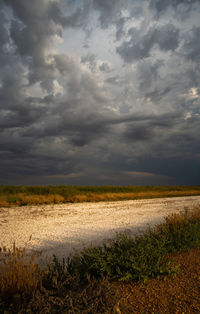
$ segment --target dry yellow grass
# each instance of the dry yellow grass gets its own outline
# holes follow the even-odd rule
[[[22,195],[24,194],[20,195],[19,196],[20,199],[19,202],[23,202],[27,204],[40,204],[47,203],[45,204],[54,203],[62,203],[64,201],[64,197],[60,195],[55,194],[49,195]]]
[[[65,202],[64,201],[64,197],[63,196],[58,194],[42,195],[27,195],[20,193],[16,194],[13,194],[11,198],[11,199],[4,197],[6,196],[1,196],[0,201],[0,206],[8,206],[12,204],[14,204],[18,206],[21,205],[26,205],[43,204],[47,204],[56,203],[56,204]]]
[[[68,202],[84,202],[89,201],[87,202],[94,201],[105,201],[134,199],[153,198],[160,197],[181,196],[186,196],[199,195],[200,191],[198,190],[191,190],[189,191],[149,191],[145,192],[129,193],[126,192],[122,193],[92,193],[80,194],[67,197],[65,197],[65,201]]]
[[[156,227],[157,230],[161,229],[162,227],[167,225],[167,226],[175,228],[177,228],[177,226],[179,226],[184,223],[185,219],[186,219],[190,222],[194,222],[200,220],[200,207],[199,205],[191,209],[190,211],[188,208],[185,208],[185,210],[180,212],[181,213],[173,213],[165,217],[165,221]]]
[[[14,241],[12,249],[7,249],[6,247],[0,248],[0,294],[4,297],[8,297],[14,295],[15,293],[26,294],[26,295],[31,294],[35,290],[36,290],[38,285],[40,281],[40,271],[38,265],[34,263],[34,258],[33,254],[28,256],[26,250],[26,245],[23,249],[16,247],[15,242]],[[30,236],[29,241],[32,240]]]
[[[28,194],[22,193],[10,194],[6,195],[2,194],[0,196],[0,206],[5,207],[3,206],[8,206],[17,205],[15,206],[28,205],[47,204],[56,203],[54,204],[69,202],[90,202],[95,201],[93,202],[104,201],[110,201],[138,199],[153,198],[163,197],[182,196],[191,196],[200,195],[200,189],[187,189],[185,190],[172,190],[168,191],[160,190],[154,190],[139,192],[141,191],[135,192],[105,192],[101,193],[95,192],[91,192],[79,193],[71,195],[65,194],[64,196],[60,194],[46,194],[48,195],[40,194]]]

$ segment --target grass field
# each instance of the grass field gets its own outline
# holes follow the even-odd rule
[[[161,313],[200,313],[200,206],[192,210],[188,210],[166,217],[164,222],[147,231],[142,235],[135,238],[121,233],[113,240],[98,247],[86,248],[70,258],[59,261],[55,255],[44,270],[40,269],[39,265],[35,264],[33,255],[26,259],[26,247],[20,250],[14,243],[12,249],[0,248],[0,313],[42,313]]]
[[[138,199],[162,197],[187,196],[200,195],[200,186],[124,186],[68,186],[62,185],[64,186],[0,186],[0,206],[10,206],[15,205],[19,206],[26,205],[59,203],[74,202],[106,201],[126,200],[133,199]]]

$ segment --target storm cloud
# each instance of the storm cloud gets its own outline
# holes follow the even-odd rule
[[[128,34],[131,37],[130,40],[123,42],[121,46],[117,47],[117,51],[124,60],[126,62],[132,62],[137,61],[144,58],[150,57],[151,51],[153,47],[157,44],[160,50],[167,51],[174,51],[178,47],[179,41],[178,39],[179,31],[177,28],[170,24],[168,24],[163,26],[155,28],[149,29],[148,33],[144,35],[142,30],[138,30],[134,28],[129,29]]]
[[[199,142],[200,126],[200,46],[199,42],[200,22],[200,1],[158,1],[154,0],[132,1],[102,1],[96,0],[82,1],[54,0],[16,1],[7,0],[0,3],[0,158],[1,184],[116,184],[120,185],[155,184],[199,184],[200,166],[200,146]]]

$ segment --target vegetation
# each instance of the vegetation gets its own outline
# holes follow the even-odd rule
[[[142,236],[134,238],[124,234],[119,234],[116,239],[108,244],[104,243],[103,246],[95,248],[86,248],[81,253],[76,255],[71,261],[68,261],[68,269],[71,273],[78,272],[81,276],[81,278],[88,274],[95,277],[99,277],[103,274],[121,281],[126,281],[139,280],[146,281],[148,277],[154,277],[163,274],[169,274],[175,271],[175,269],[171,267],[171,263],[167,261],[163,258],[169,253],[176,252],[190,248],[198,247],[200,244],[200,208],[198,208],[191,213],[185,209],[185,213],[177,214],[173,214],[166,218],[166,222],[153,229],[155,230],[150,229]]]
[[[60,186],[0,186],[0,206],[24,205],[43,204],[57,203],[74,202],[99,201],[103,201],[135,199],[139,199],[161,197],[183,196],[200,195],[200,186],[67,186],[64,185]]]
[[[31,255],[27,258],[26,249],[26,245],[23,249],[17,248],[14,241],[13,245],[12,250],[4,247],[0,250],[1,261],[0,270],[0,289],[2,297],[10,297],[16,293],[20,293],[31,294],[37,287],[40,279],[39,268],[34,262],[34,257],[35,256]],[[31,236],[29,240],[31,240]]]
[[[73,257],[59,261],[55,256],[45,269],[38,268],[34,263],[34,256],[30,258],[28,263],[24,262],[25,250],[17,249],[14,243],[12,250],[2,249],[0,256],[1,267],[0,272],[0,311],[8,310],[12,313],[99,313],[184,313],[200,313],[200,297],[199,293],[200,283],[200,206],[193,210],[185,210],[184,212],[166,217],[165,222],[149,230],[141,236],[136,238],[122,234],[120,234],[113,240],[95,248],[86,248],[79,253],[77,252]],[[170,274],[177,276],[166,276]]]

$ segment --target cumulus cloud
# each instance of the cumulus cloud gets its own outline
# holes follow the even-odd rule
[[[200,150],[198,137],[200,121],[200,93],[199,62],[200,50],[198,38],[200,27],[198,16],[200,6],[198,1],[106,1],[93,0],[87,1],[39,0],[33,1],[20,0],[16,2],[9,0],[0,2],[0,128],[1,184],[165,184],[199,184],[197,174],[200,169],[199,158]],[[80,42],[73,46],[74,38],[79,38]],[[85,46],[85,38],[91,42]],[[101,47],[105,41],[107,46]]]

